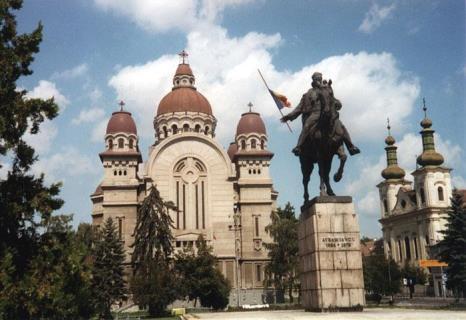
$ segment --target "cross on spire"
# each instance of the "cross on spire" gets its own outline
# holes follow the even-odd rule
[[[120,111],[123,111],[123,106],[124,108],[125,102],[122,100],[118,103],[120,107]]]
[[[249,112],[252,112],[252,108],[253,106],[252,102],[249,102],[247,106],[249,107]]]
[[[183,49],[178,55],[179,55],[182,61],[182,65],[183,63],[184,65],[187,60],[187,58],[189,54]]]
[[[387,125],[388,135],[390,136],[391,135],[390,130],[391,129],[390,122],[389,118],[387,116]]]
[[[426,119],[427,117],[427,109],[425,101],[425,98],[423,98],[423,109],[425,117]]]

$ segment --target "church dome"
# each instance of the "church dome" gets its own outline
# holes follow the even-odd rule
[[[259,113],[255,112],[248,112],[242,114],[241,118],[237,126],[236,136],[243,134],[255,133],[262,134],[266,135],[266,130],[265,125]]]
[[[111,117],[107,125],[106,134],[113,134],[121,132],[137,135],[137,130],[136,125],[133,118],[132,119],[131,113],[126,111],[121,110],[119,111],[113,112]]]
[[[195,112],[207,114],[212,116],[212,109],[210,104],[206,98],[193,87],[174,87],[172,91],[165,96],[160,102],[157,111],[157,116],[163,114],[167,113],[180,112]]]
[[[189,65],[190,64],[182,63],[180,64],[179,64],[177,69],[175,73],[175,75],[188,75],[193,76],[193,73]]]
[[[238,146],[237,146],[236,142],[231,142],[227,151],[227,153],[230,159],[233,160],[234,156],[238,150]]]

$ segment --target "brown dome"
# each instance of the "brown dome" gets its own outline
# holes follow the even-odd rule
[[[162,99],[159,104],[157,112],[157,115],[168,113],[179,112],[187,112],[185,111],[204,113],[212,116],[212,109],[210,104],[206,98],[200,93],[195,89],[191,87],[179,87],[175,88]]]
[[[227,151],[227,153],[231,160],[233,160],[234,156],[238,150],[238,147],[236,143],[235,142],[231,142]]]
[[[259,113],[253,112],[246,112],[248,113],[243,113],[239,122],[237,126],[236,136],[242,134],[257,133],[262,134],[266,134],[266,130],[265,125],[262,119],[261,118]]]
[[[193,76],[193,73],[189,65],[190,64],[179,64],[177,69],[175,75],[188,75]]]
[[[404,178],[405,174],[405,171],[397,165],[390,165],[382,171],[382,177],[388,180],[389,179],[400,179]]]
[[[136,125],[132,117],[130,112],[124,111],[116,111],[118,112],[113,112],[111,117],[107,125],[106,134],[112,134],[121,132],[134,134],[137,135],[137,130]]]

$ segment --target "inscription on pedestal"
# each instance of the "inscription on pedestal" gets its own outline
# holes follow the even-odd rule
[[[328,235],[324,234],[319,234],[319,244],[321,249],[334,250],[338,250],[346,248],[356,248],[356,238],[353,236],[330,235]]]

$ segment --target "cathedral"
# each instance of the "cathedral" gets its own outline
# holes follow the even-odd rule
[[[401,266],[407,264],[424,267],[430,264],[435,265],[435,260],[430,251],[433,246],[443,239],[443,235],[440,231],[445,229],[446,223],[446,213],[450,206],[450,198],[452,194],[451,178],[450,174],[451,169],[443,166],[444,159],[442,155],[435,150],[434,133],[431,120],[427,117],[425,104],[424,107],[425,116],[420,124],[422,128],[420,132],[422,139],[423,153],[417,157],[417,169],[411,173],[414,178],[414,183],[405,179],[405,171],[398,166],[396,141],[390,134],[390,126],[388,126],[389,134],[385,140],[386,146],[387,167],[381,173],[384,180],[378,184],[381,212],[381,219],[385,256],[393,259]],[[436,267],[431,267],[430,272],[433,276],[433,286],[436,296],[441,295],[442,286],[441,281],[441,271]]]
[[[264,229],[270,222],[270,214],[275,208],[278,194],[274,189],[269,169],[273,154],[268,148],[268,138],[265,125],[259,113],[250,111],[242,114],[237,125],[234,140],[226,151],[216,139],[215,132],[217,123],[211,104],[196,88],[196,79],[186,59],[187,55],[183,50],[180,62],[174,74],[172,90],[161,99],[155,111],[154,121],[155,140],[148,150],[147,159],[144,163],[138,144],[137,126],[130,112],[123,110],[123,103],[120,110],[113,113],[108,123],[104,138],[105,150],[99,154],[103,166],[104,178],[90,198],[93,204],[92,215],[93,225],[99,226],[110,216],[116,223],[119,236],[123,242],[129,262],[138,207],[144,199],[151,185],[155,185],[165,201],[172,201],[179,210],[170,212],[173,222],[174,248],[179,251],[184,247],[193,245],[201,233],[212,248],[217,258],[217,266],[232,285],[231,304],[260,303],[263,290],[264,270],[269,258],[262,242],[272,241]]]

